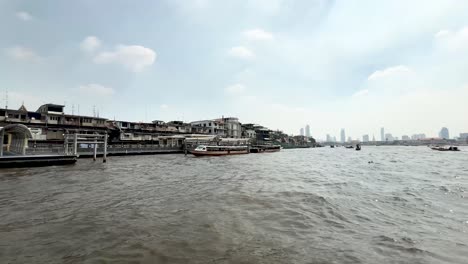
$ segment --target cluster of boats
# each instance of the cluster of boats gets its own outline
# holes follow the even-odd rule
[[[355,149],[356,151],[360,151],[361,149],[361,145],[359,144],[357,144],[355,148],[353,145],[344,146],[345,148],[350,149]],[[330,145],[330,148],[335,148],[335,145]]]
[[[189,152],[196,156],[213,156],[234,155],[256,153],[273,152],[277,152],[281,150],[281,146],[277,145],[263,145],[249,146],[245,145],[235,146],[230,146],[208,145],[199,145],[193,150]]]

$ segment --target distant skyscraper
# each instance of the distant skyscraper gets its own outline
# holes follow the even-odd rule
[[[361,141],[365,142],[369,142],[369,135],[365,134],[367,135],[363,135],[363,140]]]
[[[449,130],[445,127],[443,127],[439,133],[439,137],[445,139],[449,139]]]
[[[373,135],[372,141],[375,142],[375,135]]]
[[[300,135],[303,136],[304,136],[304,128],[300,128]]]
[[[337,142],[336,138],[337,137],[333,136],[333,142]]]
[[[343,143],[347,142],[346,141],[345,129],[341,129],[341,142]]]
[[[403,135],[402,138],[402,140],[410,140],[410,137],[406,135]]]
[[[326,136],[326,141],[328,142],[332,142],[332,138],[331,137],[328,133]]]
[[[386,141],[385,136],[385,131],[383,126],[381,129],[381,141]]]
[[[308,126],[307,124],[305,127],[305,134],[307,137],[311,137],[310,128],[309,124]]]

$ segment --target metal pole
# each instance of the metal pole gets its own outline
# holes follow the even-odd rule
[[[68,144],[68,134],[66,134],[65,137],[64,141],[65,147],[64,145],[65,149],[65,155],[69,155],[68,148],[69,147]],[[35,140],[34,146],[36,145],[36,141]]]
[[[73,152],[75,156],[77,156],[78,144],[78,134],[75,133],[74,136],[74,148]]]
[[[106,163],[107,155],[107,148],[108,134],[106,133],[104,137],[104,141],[103,156],[103,163]]]
[[[93,159],[95,161],[96,161],[97,153],[97,141],[95,140],[94,144]]]
[[[4,143],[3,145],[4,141],[4,130],[3,128],[0,132],[0,157],[3,156],[3,147]]]

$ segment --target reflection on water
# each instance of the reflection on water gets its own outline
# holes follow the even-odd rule
[[[359,152],[342,148],[286,150],[278,153],[253,154],[237,156],[196,158],[180,155],[113,157],[105,164],[82,159],[74,166],[0,170],[0,262],[7,263],[275,263],[468,263],[468,151],[457,152],[436,152],[424,147],[365,147]]]

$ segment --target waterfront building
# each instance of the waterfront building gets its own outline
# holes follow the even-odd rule
[[[333,141],[330,135],[328,133],[326,136],[326,142],[332,142]]]
[[[365,142],[369,142],[369,135],[367,134],[365,135],[363,135],[363,140],[361,141]]]
[[[104,118],[65,114],[63,105],[53,104],[44,104],[38,108],[35,112],[26,110],[28,109],[23,105],[17,110],[9,109],[0,109],[0,126],[5,126],[9,124],[21,124],[26,125],[29,129],[33,129],[33,138],[36,140],[63,140],[66,133],[73,133],[78,132],[84,134],[101,133],[107,131],[107,119]]]
[[[348,138],[347,142],[350,143],[353,141],[351,137],[348,137]]]
[[[307,137],[311,137],[310,128],[311,127],[307,124],[305,127],[305,136]]]
[[[391,133],[386,133],[385,136],[385,141],[394,141],[394,138]]]
[[[336,137],[337,136],[333,136],[333,142],[337,142]]]
[[[241,125],[237,117],[223,117],[220,119],[215,120],[219,121],[225,129],[226,137],[231,138],[241,138],[242,134],[242,130]]]
[[[375,139],[375,135],[373,135],[372,141],[375,142],[376,140]]]
[[[423,133],[419,134],[413,134],[411,137],[412,140],[421,140],[426,139],[426,135]]]
[[[300,136],[304,136],[304,128],[300,128]]]
[[[194,121],[190,123],[192,127],[196,132],[197,133],[208,134],[223,137],[227,136],[226,135],[226,129],[225,131],[224,123],[218,120],[202,120],[198,121]]]
[[[341,129],[341,134],[340,132],[341,136],[341,142],[344,143],[346,142],[345,129],[343,129],[345,128]]]
[[[407,141],[411,139],[410,138],[408,135],[403,135],[402,137],[402,141],[403,140]]]
[[[439,133],[439,137],[443,139],[449,139],[449,131],[446,127],[442,127],[441,131]]]
[[[460,139],[467,140],[468,138],[468,133],[460,133]]]
[[[386,141],[385,134],[385,132],[384,127],[382,127],[380,132],[381,134],[381,141]]]

